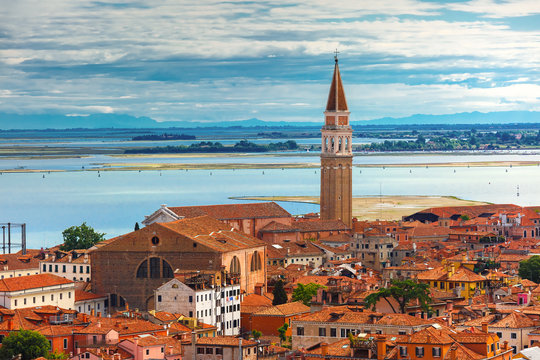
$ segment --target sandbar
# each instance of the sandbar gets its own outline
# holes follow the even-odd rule
[[[436,207],[485,205],[489,203],[470,200],[466,200],[451,196],[409,196],[386,195],[382,196],[365,196],[353,197],[353,216],[361,220],[401,220],[403,216],[409,215],[427,208]],[[319,204],[319,196],[249,196],[247,197],[232,197],[232,199],[268,201],[281,201],[310,203]]]

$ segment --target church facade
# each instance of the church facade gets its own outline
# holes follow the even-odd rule
[[[340,220],[350,228],[352,224],[352,129],[349,123],[349,114],[348,107],[336,57],[334,71],[326,108],[324,113],[325,123],[321,130],[322,139],[321,156],[321,180],[320,203],[320,214],[322,220]]]

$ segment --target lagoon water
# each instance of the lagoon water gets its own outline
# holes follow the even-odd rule
[[[29,247],[36,248],[55,245],[61,241],[61,231],[69,226],[78,225],[85,221],[99,231],[104,232],[110,237],[131,231],[135,223],[140,222],[162,204],[173,206],[232,203],[240,201],[228,199],[233,196],[318,195],[320,178],[319,169],[284,169],[215,170],[123,171],[102,172],[92,171],[70,171],[46,174],[38,173],[3,173],[0,177],[0,222],[27,222],[27,238]],[[368,195],[451,195],[466,199],[523,205],[540,205],[540,166],[506,167],[434,167],[366,168],[361,165],[370,163],[374,157],[356,156],[353,174],[353,192],[355,196]],[[408,163],[432,161],[427,163],[446,161],[486,161],[506,159],[540,161],[540,155],[499,154],[490,156],[482,155],[439,155],[414,156],[386,155],[376,157],[375,163]],[[290,213],[297,214],[318,211],[318,204],[281,203]],[[264,159],[270,162],[281,162],[289,157],[241,157],[242,162]],[[68,164],[73,160],[62,159],[55,165],[80,169],[81,163]],[[14,167],[14,161],[0,160],[0,166],[5,168]],[[33,160],[35,168],[45,168],[42,160]],[[84,159],[88,163],[107,158],[99,155],[91,161]],[[318,157],[309,156],[307,162],[318,162]],[[209,158],[207,162],[217,162],[215,158]],[[304,156],[297,157],[306,160]]]

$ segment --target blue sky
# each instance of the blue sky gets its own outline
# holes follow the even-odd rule
[[[29,114],[40,113],[77,114],[116,113],[150,117],[160,121],[227,121],[254,118],[269,121],[321,121],[333,67],[333,50],[339,49],[340,67],[353,120],[408,116],[414,114],[447,114],[472,111],[540,110],[540,0],[503,1],[499,0],[441,1],[393,0],[313,0],[300,2],[292,0],[246,1],[167,0],[149,1],[0,0],[0,112]]]

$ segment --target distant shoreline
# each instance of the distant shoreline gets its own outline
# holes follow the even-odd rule
[[[97,163],[91,164],[92,168],[79,169],[75,170],[51,169],[37,169],[15,168],[0,170],[0,173],[34,173],[57,172],[98,171],[155,171],[178,170],[223,170],[270,169],[319,169],[321,165],[317,162],[309,163],[131,163],[119,162],[117,163]],[[437,163],[417,163],[395,164],[356,164],[352,166],[357,169],[366,168],[427,168],[431,167],[436,168],[491,167],[507,167],[540,166],[540,162],[536,161],[483,161],[481,162],[459,162]],[[211,156],[191,156],[196,157],[206,158]]]

